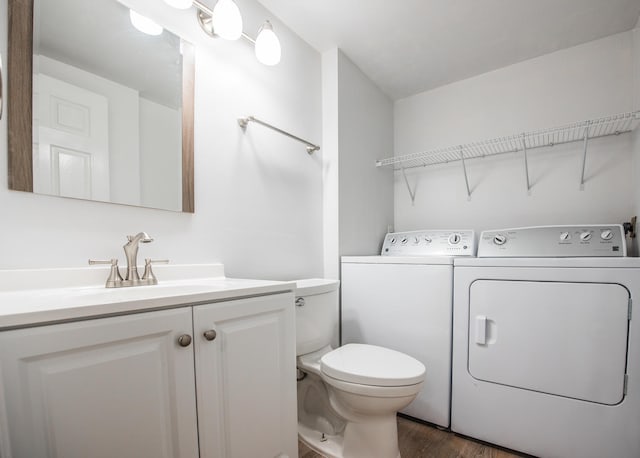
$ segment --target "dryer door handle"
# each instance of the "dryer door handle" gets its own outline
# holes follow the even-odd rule
[[[487,316],[480,315],[475,317],[475,343],[481,345],[486,345],[487,335]]]

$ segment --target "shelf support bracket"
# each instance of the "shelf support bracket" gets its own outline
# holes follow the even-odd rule
[[[525,172],[526,180],[527,194],[530,195],[530,191],[531,189],[529,173],[528,162],[527,149],[525,137],[525,134],[521,134],[521,141],[522,147],[524,154],[524,158]]]
[[[408,191],[411,199],[412,206],[414,206],[416,190],[412,190],[409,183],[408,179],[406,175],[405,168],[401,167],[402,174]]]
[[[471,199],[471,192],[469,184],[468,177],[465,160],[464,155],[464,150],[462,146],[460,146],[460,156],[464,175],[467,193],[468,199],[467,197],[467,201]]]
[[[584,189],[585,176],[586,162],[587,151],[588,147],[589,131],[591,122],[590,121],[586,124],[583,143],[583,151],[582,166],[580,186],[580,190],[583,191]]]

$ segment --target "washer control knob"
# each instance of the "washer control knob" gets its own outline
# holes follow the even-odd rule
[[[583,241],[589,241],[592,237],[592,233],[588,231],[585,231],[580,234],[580,239]]]
[[[494,244],[498,245],[500,246],[505,244],[507,240],[506,236],[505,236],[501,234],[497,234],[499,235],[495,235],[493,239]]]
[[[448,237],[449,244],[454,245],[458,244],[461,240],[461,238],[460,234],[454,233]]]
[[[406,237],[402,237],[401,242],[403,245],[407,244],[408,240],[408,238]]]
[[[571,236],[569,232],[562,232],[560,235],[560,240],[563,241],[567,241],[571,239]]]
[[[397,241],[398,240],[394,237],[393,236],[390,240],[390,242],[392,245],[396,243]]]
[[[613,232],[610,230],[607,229],[602,231],[601,232],[600,236],[602,240],[611,240],[613,237]]]
[[[413,244],[416,245],[420,243],[420,238],[421,237],[415,236],[413,238]]]
[[[432,238],[429,236],[425,236],[424,239],[427,244],[433,243],[432,242]]]

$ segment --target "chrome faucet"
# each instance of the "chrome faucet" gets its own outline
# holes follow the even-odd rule
[[[158,283],[151,267],[152,263],[161,263],[165,264],[169,262],[168,260],[157,260],[145,259],[145,271],[141,280],[139,276],[137,268],[137,256],[139,247],[139,243],[148,243],[154,240],[146,232],[141,232],[133,236],[127,236],[128,242],[123,246],[125,253],[127,264],[127,269],[125,279],[120,275],[117,258],[106,261],[89,260],[89,265],[98,264],[110,264],[111,268],[110,273],[105,286],[109,288],[125,287],[147,285],[155,285]]]
[[[126,275],[124,280],[135,282],[140,280],[140,278],[137,269],[137,255],[139,247],[139,243],[149,243],[154,240],[146,232],[141,232],[134,236],[127,236],[128,242],[123,246],[125,253],[127,264],[127,268]]]

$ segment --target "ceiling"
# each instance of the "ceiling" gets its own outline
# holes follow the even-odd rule
[[[398,99],[548,53],[632,29],[636,25],[640,12],[640,0],[356,0],[257,0],[303,39],[320,52],[338,47],[391,98]]]

